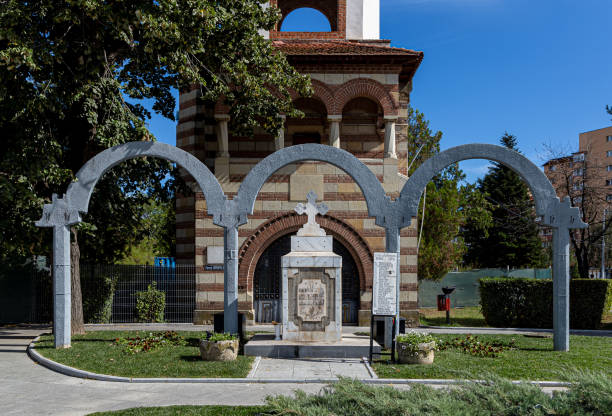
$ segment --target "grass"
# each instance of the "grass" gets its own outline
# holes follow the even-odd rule
[[[54,349],[52,335],[43,335],[40,342],[36,344],[36,351],[47,358],[66,365],[84,370],[102,374],[127,377],[149,377],[156,378],[169,377],[242,378],[247,376],[251,368],[254,357],[238,356],[237,360],[230,362],[208,362],[201,359],[199,349],[199,341],[201,334],[190,332],[179,332],[187,341],[186,345],[176,346],[164,346],[150,352],[143,352],[135,354],[124,353],[124,347],[114,345],[113,341],[117,338],[126,337],[144,336],[149,332],[135,331],[96,331],[72,337],[72,347],[68,349]]]
[[[598,370],[612,378],[612,338],[600,337],[570,336],[570,352],[561,352],[553,351],[553,338],[540,338],[521,335],[477,335],[478,339],[491,342],[496,341],[508,342],[515,339],[517,349],[505,351],[498,358],[484,358],[472,356],[455,349],[436,351],[433,365],[415,365],[393,364],[386,361],[375,361],[373,367],[379,377],[384,378],[421,378],[432,379],[466,378],[466,373],[473,377],[480,378],[491,374],[515,380],[562,380],[566,378],[567,369],[575,368],[581,370]],[[448,334],[434,334],[437,338],[448,341],[466,335]]]
[[[612,313],[607,313],[602,320],[601,328],[599,329],[606,330],[612,330]]]
[[[432,326],[468,327],[488,327],[480,310],[480,307],[453,308],[450,312],[451,325],[446,325],[446,312],[431,308],[427,308],[419,309],[419,316],[421,325]],[[600,330],[612,330],[612,313],[608,313],[603,318],[601,324]]]
[[[427,308],[419,309],[419,317],[421,325],[434,326],[468,327],[484,327],[488,326],[485,322],[483,315],[480,311],[480,307],[453,308],[450,312],[451,325],[446,324],[446,312],[431,308]]]
[[[402,390],[387,386],[383,387],[364,384],[354,380],[344,379],[322,390],[319,394],[311,395],[297,391],[295,397],[281,396],[267,398],[267,406],[243,408],[239,407],[181,406],[162,408],[144,408],[118,412],[96,413],[96,415],[123,416],[178,415],[229,415],[253,416],[257,415],[346,416],[378,415],[383,416],[414,416],[495,415],[500,416],[591,415],[612,415],[612,380],[603,373],[576,373],[577,381],[566,391],[559,391],[550,396],[537,386],[528,384],[513,384],[507,380],[493,377],[483,384],[470,383],[456,386],[450,389],[440,389],[418,384]]]
[[[246,407],[230,406],[169,406],[167,407],[141,408],[136,408],[117,411],[93,413],[91,416],[165,416],[215,416],[219,415],[228,416],[255,416],[259,415],[267,409],[262,406],[250,406]]]

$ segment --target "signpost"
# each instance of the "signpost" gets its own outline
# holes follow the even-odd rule
[[[392,361],[395,361],[395,340],[396,326],[400,323],[395,321],[398,312],[397,307],[398,304],[397,299],[398,294],[397,287],[397,265],[398,257],[397,253],[386,253],[374,253],[374,264],[372,302],[372,307],[370,337],[370,347],[369,358],[371,363],[373,352],[373,339],[375,316],[389,318],[393,318],[391,354]],[[390,355],[387,353],[381,353],[378,355]]]

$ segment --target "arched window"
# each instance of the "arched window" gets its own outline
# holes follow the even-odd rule
[[[330,22],[326,16],[318,10],[311,8],[298,8],[287,15],[282,22],[281,31],[288,32],[331,32],[331,26]]]
[[[362,97],[351,99],[343,108],[341,131],[341,146],[350,151],[359,157],[381,157],[384,150],[384,145],[380,131],[380,121],[383,115],[380,105],[368,98]]]
[[[321,143],[324,136],[325,138],[325,129],[327,113],[325,105],[319,100],[315,98],[299,98],[294,101],[294,106],[305,114],[303,118],[289,118],[287,121],[286,139],[290,140],[292,145],[311,143]]]

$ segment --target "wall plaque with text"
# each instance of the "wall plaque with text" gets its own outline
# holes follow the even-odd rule
[[[307,322],[320,321],[327,313],[326,285],[321,280],[309,279],[305,279],[297,286],[297,316]]]
[[[374,253],[374,262],[372,312],[373,315],[397,315],[397,263],[398,257],[397,253]]]

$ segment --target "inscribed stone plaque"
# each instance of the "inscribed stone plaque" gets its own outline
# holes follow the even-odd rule
[[[397,253],[374,253],[374,271],[372,315],[396,315],[397,311]]]
[[[306,279],[298,284],[297,293],[297,316],[306,322],[321,321],[322,318],[326,316],[327,308],[326,286],[321,280],[310,279]]]

